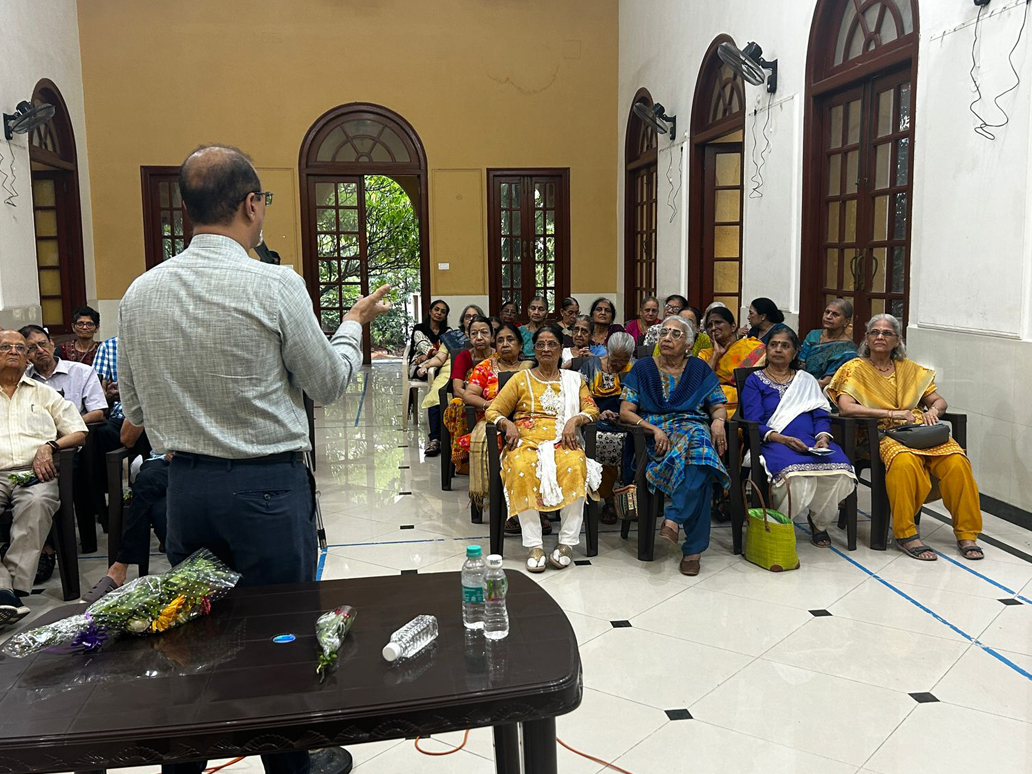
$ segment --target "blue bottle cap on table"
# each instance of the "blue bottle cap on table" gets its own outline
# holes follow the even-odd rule
[[[468,545],[466,550],[466,554],[467,558],[477,558],[481,557],[482,553],[482,547],[479,545]]]

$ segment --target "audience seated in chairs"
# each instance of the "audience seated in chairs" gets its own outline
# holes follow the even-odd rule
[[[761,466],[772,485],[770,490],[774,507],[793,518],[807,511],[812,543],[819,547],[831,546],[827,528],[838,516],[838,504],[852,492],[856,485],[856,476],[846,454],[832,440],[830,406],[816,379],[804,370],[800,370],[797,358],[799,343],[795,332],[784,325],[770,336],[766,347],[767,366],[749,375],[741,389],[739,417],[757,422],[762,442],[758,458],[752,464]],[[809,449],[824,449],[830,452],[824,456],[811,453]]]
[[[650,345],[654,347],[658,345],[659,332],[662,327],[662,321],[668,317],[674,315],[678,315],[681,311],[689,306],[688,300],[683,296],[679,294],[672,294],[665,297],[662,315],[658,316],[656,321],[645,333],[645,335],[641,341],[641,346]],[[654,355],[659,356],[658,348]]]
[[[426,381],[431,368],[437,368],[440,384],[432,385],[420,408],[427,408],[428,422],[428,442],[425,453],[429,458],[440,453],[440,434],[441,422],[438,389],[446,382],[449,375],[443,368],[449,359],[449,352],[442,342],[442,336],[449,330],[447,320],[450,309],[447,303],[442,300],[436,300],[431,303],[428,318],[414,327],[410,347],[410,379]]]
[[[857,357],[848,361],[835,374],[827,390],[844,417],[875,418],[882,431],[906,424],[936,425],[946,412],[947,402],[937,391],[934,372],[907,358],[899,321],[890,314],[878,314],[867,323],[865,339],[860,346]],[[959,552],[967,560],[980,560],[985,555],[976,542],[982,527],[979,493],[964,449],[951,437],[944,443],[925,449],[911,448],[886,435],[880,440],[880,456],[886,470],[885,483],[892,514],[892,526],[896,545],[909,556],[922,561],[935,561],[937,555],[921,541],[914,518],[932,490],[932,476],[937,479],[944,504],[951,515]]]
[[[615,323],[616,311],[614,303],[606,297],[599,297],[592,303],[589,313],[593,326],[589,344],[604,346],[608,341],[609,337],[618,332],[623,332],[623,327]]]
[[[594,356],[599,357],[604,356],[607,351],[604,345],[591,343],[592,324],[591,317],[587,315],[579,315],[574,321],[572,328],[571,344],[563,349],[561,356],[561,368],[569,369],[574,359]]]
[[[600,412],[596,440],[596,461],[604,467],[599,492],[604,504],[599,520],[605,524],[616,524],[617,516],[613,498],[613,490],[623,465],[624,445],[627,434],[626,429],[619,427],[619,415],[623,380],[630,371],[635,347],[635,339],[628,332],[619,332],[610,337],[607,347],[607,355],[601,358],[589,357],[579,369]]]
[[[519,307],[516,301],[510,301],[504,302],[499,311],[499,317],[501,322],[519,326],[518,320],[519,312]],[[521,335],[521,343],[522,341],[522,333]],[[522,342],[521,347],[522,350]]]
[[[583,520],[585,497],[596,495],[601,479],[601,468],[594,460],[588,460],[578,438],[578,428],[598,418],[598,410],[580,374],[559,369],[559,358],[562,345],[562,331],[556,324],[547,324],[537,330],[533,337],[537,366],[509,380],[485,412],[486,419],[504,432],[505,452],[502,459],[501,474],[509,513],[517,514],[522,527],[523,545],[531,551],[526,565],[530,572],[543,572],[546,562],[541,529],[541,512],[559,509],[561,523],[557,547],[546,557],[553,568],[563,569],[572,564],[572,546],[577,545]]]
[[[460,320],[460,327],[445,331],[441,337],[441,343],[452,353],[469,348],[471,344],[468,332],[469,325],[473,318],[486,316],[484,312],[478,305],[472,304],[464,308]]]
[[[777,306],[775,302],[768,298],[760,297],[753,300],[748,308],[747,320],[750,327],[739,331],[741,335],[760,340],[765,346],[772,335],[783,328],[784,315]]]
[[[574,322],[580,313],[579,303],[576,298],[571,296],[563,299],[560,305],[560,326],[564,335],[564,347],[570,346],[572,342],[572,329]]]
[[[475,315],[463,324],[467,327],[467,335],[471,343],[471,349],[463,349],[454,356],[451,372],[452,393],[454,397],[444,411],[443,421],[449,432],[451,447],[447,452],[451,457],[451,462],[458,474],[468,474],[469,451],[459,444],[460,438],[466,435],[469,429],[466,424],[465,395],[468,382],[475,366],[494,356],[494,337],[490,321],[482,315]]]
[[[643,344],[646,334],[657,323],[659,316],[659,302],[656,297],[650,295],[642,299],[639,310],[639,317],[625,322],[624,327],[625,332],[632,336],[636,346]]]
[[[706,333],[702,329],[699,311],[694,307],[686,303],[675,313],[690,322],[696,332],[695,340],[691,355],[697,355],[701,350],[712,348],[712,342]],[[660,322],[648,330],[641,346],[648,349],[655,356],[660,355],[658,344],[659,331],[662,326]],[[670,296],[665,307],[676,310],[678,302],[669,299],[684,299],[680,296]]]
[[[533,361],[520,361],[522,335],[514,324],[502,323],[495,336],[494,355],[476,364],[468,378],[463,397],[465,404],[476,409],[477,422],[471,432],[458,438],[457,445],[469,454],[469,497],[480,510],[484,509],[489,493],[489,471],[486,444],[486,424],[484,413],[498,394],[499,374],[531,368]],[[512,534],[520,532],[519,521],[513,516],[506,521],[505,532]],[[551,533],[551,524],[546,519],[543,524],[547,524],[546,534]]]
[[[167,525],[166,512],[166,496],[168,485],[168,470],[173,454],[162,455],[152,452],[150,457],[141,466],[132,484],[132,498],[122,529],[116,559],[107,572],[82,598],[83,602],[92,603],[125,583],[129,565],[146,563],[150,550],[150,532],[152,527],[162,545],[165,541]],[[127,420],[123,425],[121,433],[122,445],[127,448],[133,448],[144,429],[137,427]]]
[[[764,357],[764,345],[759,339],[748,337],[740,338],[736,329],[734,314],[725,306],[714,306],[705,314],[705,322],[712,344],[711,348],[701,350],[697,356],[708,364],[718,378],[727,403],[726,409],[728,418],[733,417],[738,407],[738,397],[734,374],[735,369],[762,365]]]
[[[87,425],[104,422],[108,405],[102,385],[92,366],[55,358],[55,347],[47,331],[40,326],[28,325],[19,330],[26,340],[30,364],[26,373],[29,377],[48,385],[73,404]],[[88,444],[75,457],[73,476],[74,501],[83,553],[91,553],[97,550],[95,517],[98,509],[93,480],[96,464],[90,456],[92,444]],[[48,540],[41,555],[35,581],[42,584],[52,576],[56,561],[54,548]]]
[[[530,301],[527,307],[527,312],[529,319],[528,323],[520,327],[521,336],[523,341],[522,354],[524,359],[534,359],[533,334],[544,324],[548,314],[547,299],[543,296],[535,296]]]
[[[0,565],[0,625],[14,623],[29,613],[19,597],[31,592],[44,542],[60,502],[54,458],[55,452],[79,446],[85,441],[87,429],[74,405],[50,387],[27,376],[28,346],[23,336],[15,331],[0,332],[0,403],[8,420],[9,432],[0,436],[0,511],[10,505],[13,512],[10,545]],[[36,476],[38,483],[19,485],[10,480],[12,475]]]
[[[77,308],[73,314],[73,330],[76,338],[62,344],[59,350],[61,360],[76,362],[89,366],[93,365],[96,354],[101,343],[94,340],[100,323],[100,316],[97,311],[88,306]]]
[[[822,389],[827,387],[835,373],[841,366],[857,356],[857,349],[850,332],[853,310],[852,304],[847,300],[839,298],[829,302],[823,314],[823,328],[813,330],[805,337],[799,355],[799,361],[804,369],[818,380]]]
[[[663,320],[660,338],[660,357],[639,360],[624,380],[620,418],[624,424],[642,428],[650,437],[650,450],[645,475],[647,486],[671,497],[659,535],[677,545],[679,527],[685,532],[679,571],[686,576],[699,575],[701,555],[709,545],[711,500],[714,480],[727,489],[728,476],[720,457],[726,449],[726,398],[717,378],[703,361],[689,355],[693,345],[694,328],[680,316],[672,315]]]

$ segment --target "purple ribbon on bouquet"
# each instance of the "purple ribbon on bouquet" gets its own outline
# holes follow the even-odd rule
[[[88,625],[83,630],[79,631],[67,646],[49,648],[46,652],[62,654],[75,653],[79,652],[84,653],[93,651],[102,647],[109,638],[105,630],[100,629],[89,613],[84,613]]]

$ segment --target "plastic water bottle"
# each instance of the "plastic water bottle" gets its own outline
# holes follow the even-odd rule
[[[392,634],[388,643],[383,649],[382,653],[384,658],[389,662],[410,658],[419,653],[436,639],[438,635],[438,623],[436,617],[431,615],[420,615]]]
[[[484,589],[485,565],[482,555],[482,548],[478,545],[468,545],[466,555],[467,557],[461,571],[463,624],[468,629],[482,629],[484,618]]]
[[[502,566],[502,556],[493,554],[487,557],[487,569],[485,578],[484,633],[484,637],[493,640],[499,640],[508,636],[509,626],[506,604],[506,598],[508,582]]]

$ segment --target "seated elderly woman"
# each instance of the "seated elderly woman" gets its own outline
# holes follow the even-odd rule
[[[660,310],[657,298],[651,295],[643,298],[639,310],[639,316],[626,322],[623,327],[625,332],[632,336],[636,346],[642,344],[645,336],[650,329],[657,324]]]
[[[468,450],[461,447],[457,441],[469,431],[466,425],[465,394],[469,379],[475,365],[480,363],[491,357],[494,352],[493,346],[494,336],[490,320],[483,316],[474,316],[464,325],[472,348],[459,351],[454,357],[450,375],[454,397],[446,408],[443,414],[443,422],[449,431],[451,442],[451,461],[458,474],[468,473]]]
[[[580,315],[575,318],[572,328],[572,344],[563,349],[560,360],[562,368],[570,368],[573,359],[581,357],[600,357],[605,355],[607,351],[605,345],[591,343],[591,333],[593,324],[589,315]]]
[[[728,418],[733,417],[738,405],[738,398],[734,372],[738,368],[747,368],[761,365],[764,361],[765,348],[762,342],[755,338],[747,337],[739,338],[733,313],[725,306],[714,306],[705,314],[705,325],[712,342],[712,347],[699,351],[697,357],[705,361],[717,376],[726,399]]]
[[[522,338],[518,327],[510,323],[501,323],[495,335],[495,349],[492,355],[475,365],[467,379],[463,397],[464,404],[475,407],[477,414],[477,423],[471,432],[457,439],[458,446],[469,455],[469,497],[478,507],[483,508],[489,489],[489,476],[484,413],[498,393],[499,375],[505,372],[522,370],[534,364],[530,361],[520,361]],[[506,532],[520,532],[518,521],[512,516],[506,526]],[[475,326],[474,335],[478,333],[479,326]],[[551,524],[546,521],[550,533]]]
[[[760,340],[765,346],[772,335],[783,327],[784,315],[778,308],[775,302],[765,297],[760,297],[753,300],[748,308],[747,319],[750,328],[740,330],[739,333]]]
[[[711,499],[715,480],[727,489],[728,476],[719,456],[726,448],[724,395],[717,378],[704,362],[689,355],[693,344],[693,330],[688,322],[679,316],[668,316],[661,325],[660,356],[640,359],[624,380],[620,416],[622,423],[642,427],[650,437],[646,477],[649,487],[671,497],[659,535],[676,545],[680,527],[685,533],[679,570],[685,576],[699,575],[701,554],[709,545]]]
[[[799,347],[797,335],[791,328],[783,326],[771,335],[766,346],[767,367],[749,375],[741,390],[739,417],[757,422],[762,440],[759,461],[772,483],[771,493],[774,507],[793,518],[807,510],[812,542],[817,547],[828,547],[832,543],[826,529],[838,515],[838,503],[852,492],[856,485],[856,478],[846,454],[832,440],[829,403],[815,377],[800,368],[797,358]]]
[[[618,520],[613,499],[613,489],[623,464],[623,449],[627,431],[618,426],[622,387],[621,382],[630,370],[635,347],[634,337],[625,332],[619,332],[610,337],[607,347],[607,355],[600,357],[591,357],[581,365],[580,371],[600,412],[596,442],[596,459],[603,467],[602,481],[599,492],[604,504],[600,519],[603,524],[614,524]]]
[[[712,343],[707,334],[701,331],[700,314],[696,308],[690,305],[685,305],[677,314],[691,324],[695,333],[695,342],[692,349],[692,355],[697,355],[701,350],[712,348]],[[653,347],[652,355],[656,356],[660,355],[658,339],[661,323],[651,327],[646,335],[644,345]]]
[[[548,562],[557,569],[564,569],[572,563],[572,547],[579,542],[585,497],[596,498],[601,479],[601,468],[595,461],[587,459],[579,439],[579,427],[598,418],[599,412],[580,373],[558,368],[563,333],[558,325],[549,322],[534,333],[533,340],[537,366],[509,379],[486,411],[485,417],[504,433],[505,450],[502,458],[501,475],[509,514],[517,514],[522,528],[523,545],[530,550],[526,568],[531,572],[543,572],[545,566],[540,513],[559,509],[561,522],[557,546],[548,556]]]
[[[850,360],[836,372],[827,390],[844,417],[876,418],[881,429],[885,430],[902,425],[936,425],[947,409],[947,402],[937,391],[934,381],[935,372],[907,359],[899,321],[890,314],[878,314],[867,323],[865,339],[860,346],[857,358]],[[950,437],[945,443],[926,449],[912,448],[886,435],[880,440],[880,455],[886,469],[885,483],[892,514],[893,532],[897,546],[913,558],[924,561],[936,561],[936,554],[921,541],[914,518],[932,490],[931,476],[937,479],[944,504],[951,515],[959,552],[965,559],[978,560],[985,556],[976,541],[982,527],[979,494],[970,463],[960,445]]]
[[[853,314],[852,304],[846,299],[838,298],[830,301],[824,311],[821,328],[810,331],[803,342],[799,355],[801,366],[819,381],[821,388],[827,387],[838,368],[857,356],[856,346],[849,331],[849,327]]]

